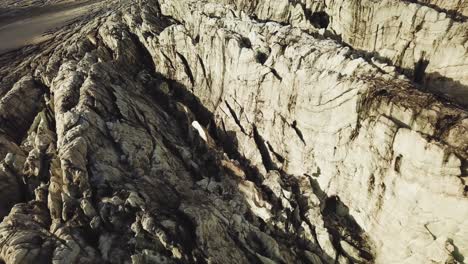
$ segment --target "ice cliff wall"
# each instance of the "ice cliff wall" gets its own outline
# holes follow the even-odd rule
[[[0,78],[0,159],[1,194],[0,257],[6,263],[379,263],[463,263],[468,253],[468,162],[468,117],[464,105],[466,97],[466,4],[449,5],[428,1],[241,1],[142,0],[129,2],[109,2],[110,10],[104,9],[98,16],[59,30],[50,42],[1,56]]]

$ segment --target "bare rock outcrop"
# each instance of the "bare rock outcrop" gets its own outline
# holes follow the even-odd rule
[[[465,2],[450,7],[434,1],[277,1],[140,0],[136,1],[108,1],[109,8],[92,19],[79,21],[55,32],[53,40],[0,56],[0,80],[0,218],[0,259],[6,263],[370,263],[464,263],[468,254],[468,112],[461,105],[426,91],[434,89],[463,104],[466,78],[466,45],[463,41]],[[370,34],[376,27],[390,29],[386,33]],[[401,25],[397,36],[390,30],[395,23]],[[455,54],[450,61],[441,55],[444,51]],[[444,15],[445,10],[453,10],[461,15]],[[462,85],[451,86],[445,79],[452,79]],[[437,81],[431,74],[441,74]]]

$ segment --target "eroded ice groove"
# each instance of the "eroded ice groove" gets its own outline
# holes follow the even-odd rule
[[[0,57],[0,163],[1,190],[0,259],[7,263],[389,263],[463,263],[468,253],[468,188],[466,184],[468,149],[468,119],[466,110],[415,88],[415,84],[390,66],[362,58],[361,54],[337,41],[314,32],[313,27],[329,26],[336,19],[320,12],[308,26],[286,13],[274,11],[293,6],[291,2],[257,1],[248,6],[239,1],[237,6],[203,1],[138,0],[133,3],[108,2],[114,10],[55,33],[55,40]],[[324,11],[319,1],[314,5]],[[354,6],[341,11],[352,12]],[[402,2],[394,2],[397,9]]]
[[[392,70],[393,66],[419,84],[423,90],[429,90],[466,106],[468,99],[468,55],[468,47],[466,15],[468,11],[468,2],[464,0],[446,1],[426,0],[367,1],[355,0],[349,1],[315,0],[290,0],[268,1],[263,0],[243,1],[226,0],[222,2],[232,4],[238,10],[244,10],[249,16],[261,21],[273,21],[292,25],[311,32],[318,32],[352,47],[360,52],[360,56],[370,57],[374,55],[373,62],[384,70]],[[391,66],[385,65],[389,62]]]

